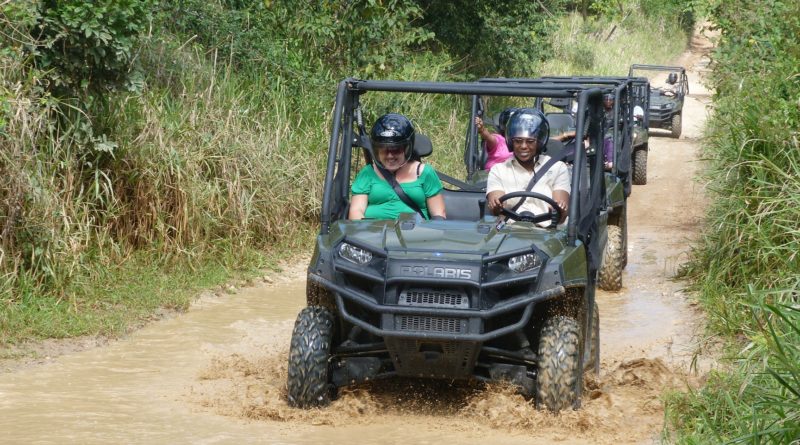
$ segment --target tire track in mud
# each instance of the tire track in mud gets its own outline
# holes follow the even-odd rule
[[[376,382],[341,391],[340,397],[325,409],[297,410],[286,405],[286,367],[291,324],[276,328],[268,341],[253,350],[215,357],[193,385],[187,399],[218,414],[257,421],[281,421],[291,427],[301,425],[330,426],[339,431],[368,431],[377,424],[392,425],[399,424],[414,425],[413,431],[404,431],[405,439],[424,439],[432,431],[445,432],[449,437],[476,438],[491,434],[495,442],[537,439],[593,444],[648,443],[658,440],[664,415],[660,397],[667,388],[682,390],[699,385],[700,379],[690,371],[693,358],[693,335],[702,325],[701,315],[692,308],[679,283],[672,279],[688,248],[688,241],[697,233],[703,204],[702,188],[694,182],[699,148],[696,142],[702,130],[708,96],[699,81],[700,71],[706,66],[709,42],[696,35],[690,49],[677,62],[688,68],[692,90],[684,106],[684,137],[675,141],[657,133],[651,137],[649,185],[635,187],[630,203],[629,265],[624,277],[625,287],[619,294],[599,292],[598,299],[601,311],[601,373],[598,377],[586,375],[582,409],[562,411],[558,416],[537,409],[508,386],[471,384],[399,379]]]
[[[255,421],[284,421],[290,428],[299,425],[330,426],[339,429],[350,429],[357,425],[368,431],[375,424],[409,423],[416,426],[411,438],[423,439],[428,431],[445,430],[457,436],[483,435],[489,430],[502,431],[502,436],[521,436],[592,443],[630,443],[633,438],[644,440],[658,431],[663,416],[658,396],[667,387],[682,388],[686,381],[682,374],[671,369],[660,359],[641,358],[605,364],[599,378],[586,376],[583,409],[563,411],[557,415],[535,409],[533,403],[518,395],[513,387],[499,384],[488,385],[407,379],[386,380],[342,390],[339,398],[323,409],[302,410],[289,407],[286,402],[286,381],[290,322],[280,324],[268,337],[269,341],[259,345],[248,341],[249,346],[231,355],[218,356],[197,376],[198,381],[192,385],[187,399],[217,414]]]

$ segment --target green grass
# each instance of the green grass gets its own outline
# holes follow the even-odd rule
[[[277,267],[276,258],[254,250],[233,253],[229,250],[192,256],[177,256],[170,260],[159,261],[151,252],[143,251],[130,255],[122,263],[93,268],[82,275],[76,277],[61,296],[27,293],[17,302],[0,306],[0,344],[15,344],[28,340],[48,338],[64,338],[88,335],[116,337],[126,334],[130,329],[153,319],[153,315],[160,309],[184,311],[200,290],[217,286],[233,280],[244,280],[263,274],[264,269]]]
[[[542,74],[551,75],[596,75],[627,76],[630,65],[635,63],[650,64],[672,64],[677,56],[687,47],[688,37],[678,24],[667,17],[651,18],[636,10],[624,19],[599,18],[585,22],[578,14],[570,14],[560,19],[558,32],[553,44],[553,57],[546,61],[537,71]]]
[[[725,343],[727,354],[721,358],[721,366],[700,390],[686,394],[673,394],[667,399],[668,439],[679,444],[722,443],[766,444],[795,444],[800,436],[800,254],[800,143],[796,134],[800,123],[800,110],[796,102],[800,89],[797,75],[800,23],[800,3],[771,0],[768,13],[761,5],[735,0],[725,7],[712,9],[712,20],[722,28],[722,38],[712,58],[715,62],[709,81],[715,92],[715,105],[704,141],[704,151],[709,160],[707,175],[710,198],[706,227],[684,272],[697,290],[698,300],[708,313],[709,334]],[[788,18],[778,21],[768,19],[774,15]]]

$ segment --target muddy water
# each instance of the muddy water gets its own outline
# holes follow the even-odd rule
[[[672,279],[688,248],[686,241],[697,233],[703,202],[702,190],[692,180],[698,168],[696,140],[705,117],[708,98],[696,79],[706,60],[700,57],[704,42],[696,41],[692,52],[687,52],[679,63],[691,68],[692,94],[685,103],[684,134],[681,139],[651,138],[647,186],[635,186],[629,209],[629,260],[622,293],[600,293],[602,366],[600,378],[587,379],[583,408],[556,416],[538,411],[508,388],[400,380],[348,390],[326,410],[296,411],[285,404],[286,359],[293,320],[304,301],[302,266],[295,269],[276,284],[250,288],[229,296],[204,295],[186,315],[154,323],[126,338],[103,347],[60,356],[43,364],[0,375],[0,441],[7,443],[245,443],[288,444],[347,443],[487,443],[541,443],[553,441],[580,444],[656,443],[664,415],[658,397],[665,387],[693,384],[688,368],[700,317],[689,305],[681,283]]]

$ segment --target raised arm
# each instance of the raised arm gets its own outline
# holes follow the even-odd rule
[[[475,116],[475,122],[478,132],[483,140],[485,141],[487,150],[489,153],[493,153],[498,145],[496,135],[488,130],[485,126],[483,120],[479,117]]]

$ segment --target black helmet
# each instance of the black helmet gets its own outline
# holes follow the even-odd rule
[[[373,151],[378,147],[375,146],[405,146],[405,155],[407,160],[410,159],[414,142],[415,132],[413,125],[409,119],[404,115],[393,113],[382,115],[374,124],[370,134],[370,138],[373,145]],[[375,157],[377,160],[377,153],[375,153]]]
[[[516,109],[510,117],[507,126],[505,136],[506,141],[509,151],[513,151],[513,144],[512,139],[517,137],[534,138],[538,140],[539,151],[543,149],[547,142],[549,137],[549,124],[544,114],[539,110],[527,108]]]
[[[673,72],[670,72],[667,78],[667,83],[671,85],[674,85],[677,81],[678,78],[677,73]]]
[[[498,125],[497,129],[500,134],[504,135],[505,131],[508,121],[513,114],[519,109],[515,107],[505,108],[499,115],[498,120]]]

